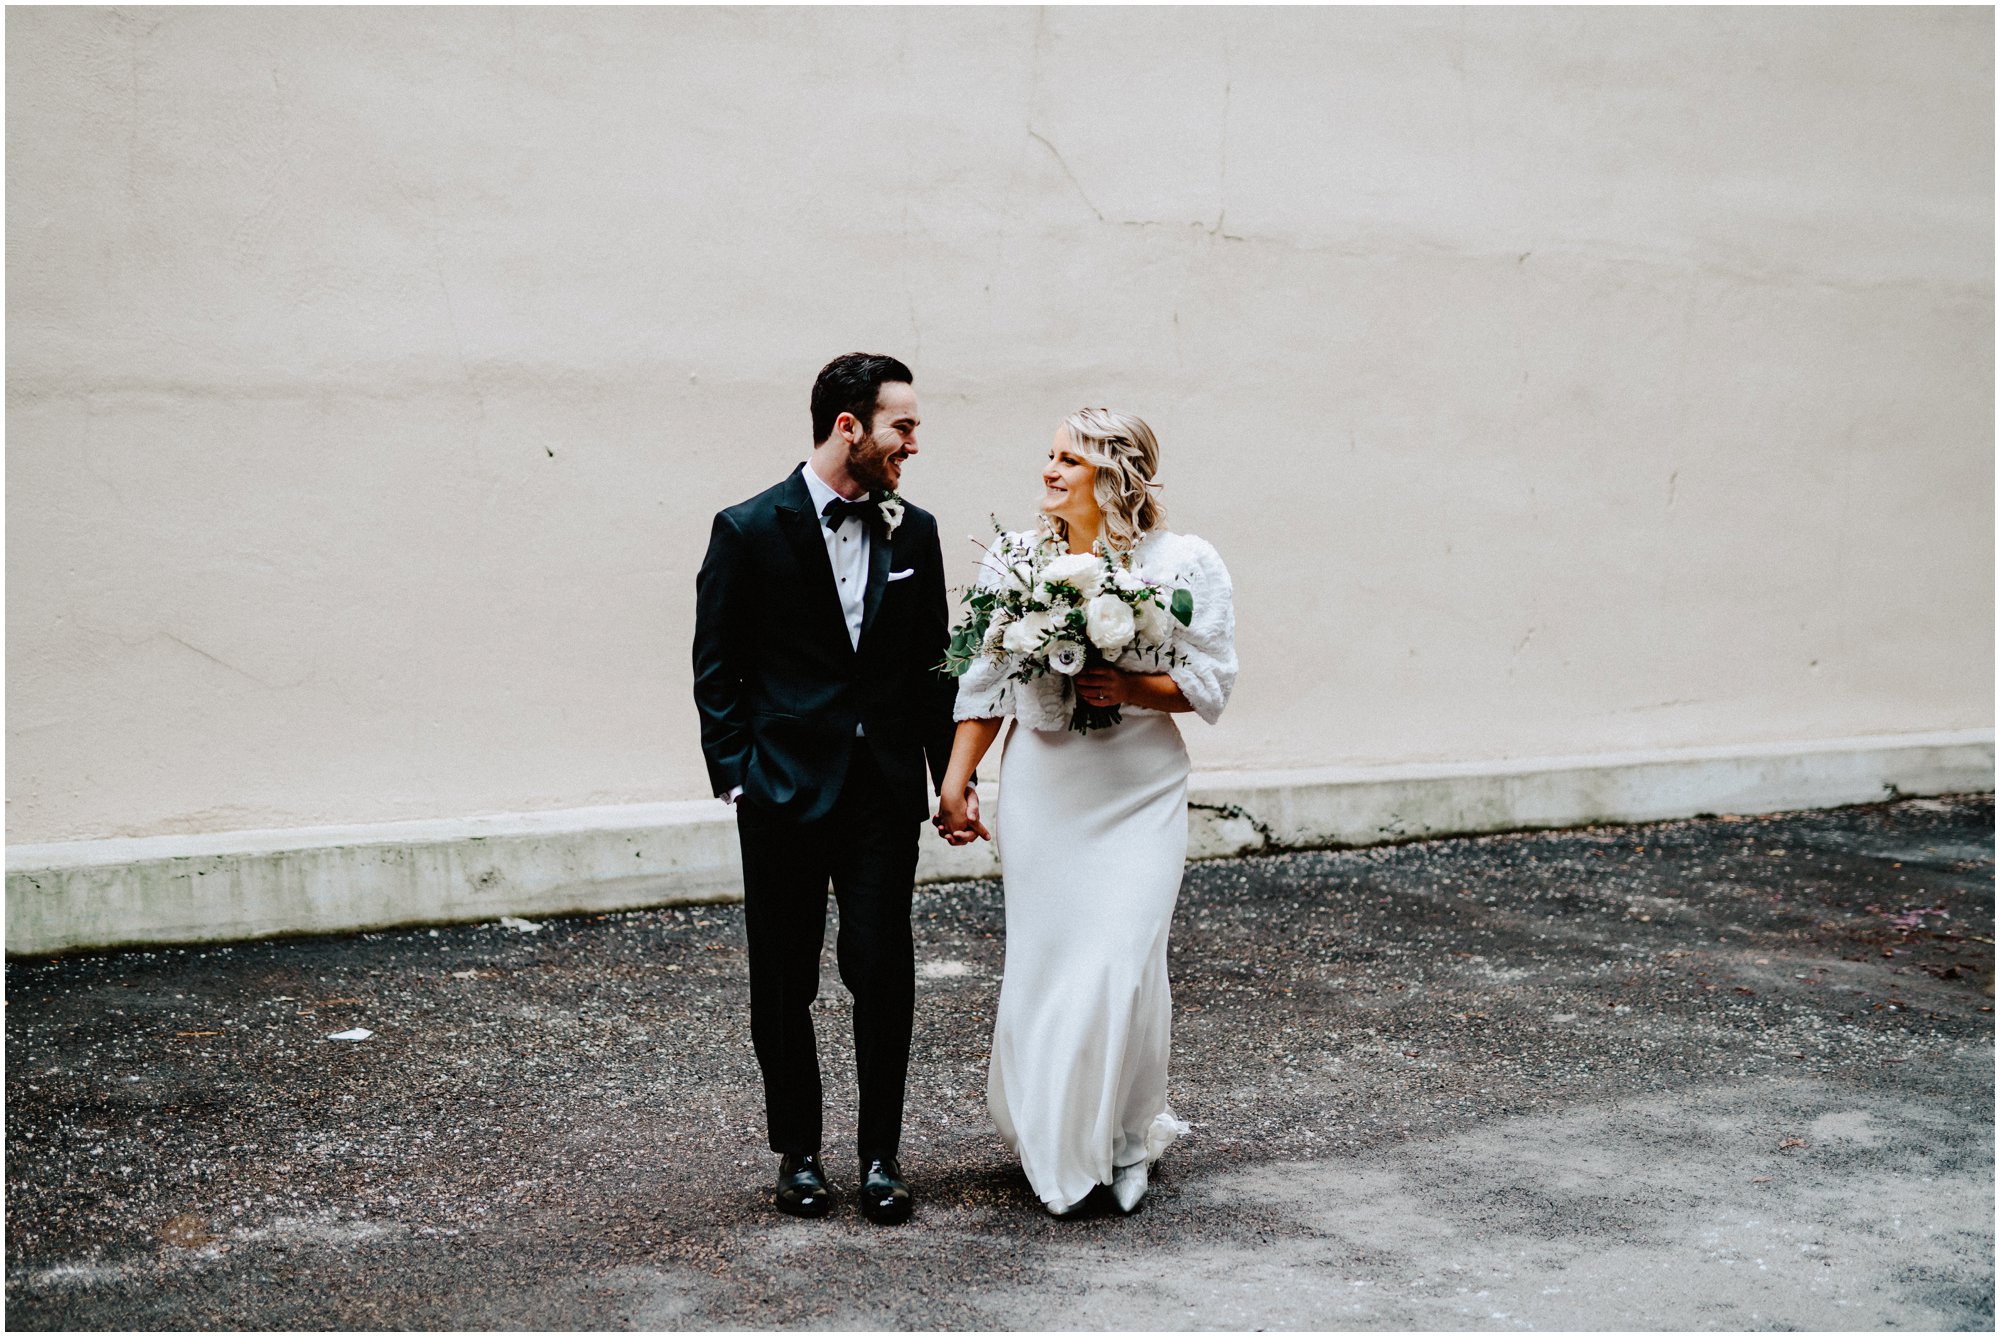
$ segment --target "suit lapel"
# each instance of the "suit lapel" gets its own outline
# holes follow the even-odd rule
[[[776,507],[779,525],[793,551],[807,584],[807,602],[819,607],[825,615],[823,632],[829,630],[842,648],[852,651],[830,561],[821,532],[821,523],[811,504],[811,496],[800,473],[796,470],[784,484]],[[811,594],[812,588],[819,591],[817,597]],[[871,598],[873,576],[871,563]]]
[[[888,574],[892,567],[893,540],[882,536],[879,531],[871,536],[868,575],[861,626],[857,644],[865,642],[876,620],[882,600]]]

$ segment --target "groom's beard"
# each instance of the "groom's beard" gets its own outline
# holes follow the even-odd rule
[[[849,445],[847,466],[849,474],[871,490],[884,491],[893,490],[896,483],[886,462],[900,452],[900,446],[884,450],[868,439]]]

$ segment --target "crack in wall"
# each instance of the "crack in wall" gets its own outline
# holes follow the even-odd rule
[[[1218,208],[1215,223],[1207,229],[1211,236],[1224,235],[1222,231],[1227,211],[1227,188],[1229,116],[1233,81],[1232,51],[1226,38],[1223,45],[1223,60],[1224,70],[1222,100],[1218,121],[1218,167],[1217,190]]]
[[[273,684],[246,671],[185,640],[169,631],[161,630],[157,635],[176,644],[240,677],[268,690],[281,690],[277,684]]]
[[[1237,853],[1269,853],[1284,848],[1271,825],[1257,818],[1239,805],[1230,803],[1214,803],[1189,800],[1189,811],[1210,813],[1224,820],[1239,820],[1249,825],[1259,838],[1259,844],[1253,848],[1244,850]]]
[[[1076,175],[1069,166],[1061,153],[1051,141],[1030,127],[1027,132],[1030,138],[1042,144],[1055,159],[1081,200],[1091,211],[1099,223],[1110,222],[1091,200]]]

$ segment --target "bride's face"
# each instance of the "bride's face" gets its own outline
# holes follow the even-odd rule
[[[1040,502],[1042,512],[1088,530],[1099,527],[1103,516],[1094,492],[1095,467],[1075,455],[1067,428],[1057,427],[1042,478],[1044,489]]]

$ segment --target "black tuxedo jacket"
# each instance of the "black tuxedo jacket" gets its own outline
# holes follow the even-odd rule
[[[697,582],[694,681],[704,755],[715,793],[742,785],[744,801],[799,823],[823,817],[838,798],[855,746],[869,747],[899,804],[918,820],[928,816],[951,751],[956,680],[940,669],[949,638],[945,582],[936,520],[909,503],[892,538],[873,531],[859,647],[850,643],[818,517],[802,475],[796,469],[785,481],[717,515]]]

